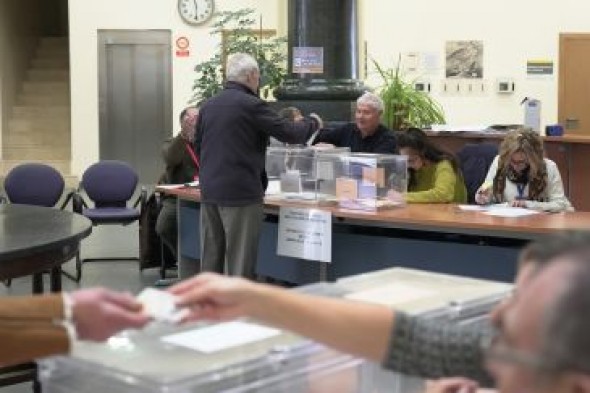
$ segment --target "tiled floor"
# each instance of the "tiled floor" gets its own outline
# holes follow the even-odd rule
[[[65,290],[71,290],[81,287],[89,287],[102,286],[118,290],[136,293],[145,287],[153,285],[159,277],[158,269],[150,269],[139,272],[138,261],[101,261],[99,262],[89,262],[83,266],[83,276],[80,286],[63,276],[62,282]],[[104,256],[121,257],[138,255],[138,225],[130,225],[126,227],[118,226],[102,226],[93,228],[91,235],[82,242],[82,256],[87,257]],[[30,294],[31,288],[31,281],[29,277],[13,280],[11,288],[7,288],[0,284],[0,296]],[[0,393],[32,393],[31,383],[26,383],[9,387],[0,388]],[[73,260],[64,265],[64,269],[74,272]],[[46,277],[46,289],[50,286]]]

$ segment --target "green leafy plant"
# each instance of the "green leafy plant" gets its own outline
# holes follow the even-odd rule
[[[247,8],[235,11],[216,12],[215,20],[211,34],[219,36],[220,40],[216,54],[208,60],[198,64],[195,68],[197,75],[193,88],[194,94],[191,102],[199,102],[216,94],[222,89],[225,76],[224,67],[227,56],[233,53],[248,53],[257,59],[261,73],[260,90],[262,98],[268,98],[269,93],[282,83],[286,74],[286,37],[274,37],[274,31],[254,28],[256,21],[253,15],[255,10]]]
[[[385,68],[381,66],[374,60],[372,61],[379,75],[381,76],[383,84],[378,88],[378,92],[384,103],[384,107],[383,122],[389,127],[394,130],[403,130],[409,127],[425,127],[434,124],[445,124],[444,112],[441,106],[425,92],[417,91],[414,86],[414,81],[405,81],[401,68],[401,55],[395,68]]]

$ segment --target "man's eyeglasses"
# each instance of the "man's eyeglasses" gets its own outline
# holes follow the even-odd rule
[[[501,335],[497,333],[496,335],[491,335],[483,339],[481,345],[484,352],[486,361],[491,363],[506,364],[528,368],[539,372],[556,374],[565,371],[578,371],[586,374],[590,374],[590,367],[581,366],[573,362],[569,362],[561,360],[556,360],[553,356],[536,354],[512,348],[511,348],[502,340]]]
[[[495,363],[508,364],[540,370],[545,369],[547,365],[538,355],[514,349],[509,347],[503,343],[499,335],[494,335],[485,338],[482,342],[481,345],[484,352],[486,361]]]

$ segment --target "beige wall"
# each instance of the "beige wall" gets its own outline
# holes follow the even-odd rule
[[[395,64],[399,53],[415,52],[432,54],[439,62],[440,68],[431,73],[419,72],[407,76],[425,77],[432,81],[433,95],[443,106],[447,115],[447,122],[455,124],[508,123],[523,123],[523,111],[519,104],[523,97],[530,96],[542,100],[542,119],[545,124],[557,122],[557,69],[559,32],[590,32],[590,2],[575,0],[550,1],[524,0],[513,1],[501,0],[484,2],[468,0],[418,0],[406,2],[379,0],[358,0],[361,7],[361,32],[368,45],[368,52],[380,63],[391,66]],[[457,96],[441,94],[441,84],[444,78],[444,49],[446,40],[482,40],[484,44],[484,78],[488,87],[487,93],[476,96],[461,95]],[[549,59],[555,61],[555,73],[553,77],[526,77],[526,59]],[[516,85],[516,92],[509,95],[497,94],[493,89],[496,79],[503,77],[512,78]],[[369,75],[369,83],[375,86],[379,80],[373,75]]]
[[[176,57],[173,53],[173,124],[177,124],[177,115],[190,99],[194,76],[194,65],[209,58],[214,52],[217,42],[209,35],[210,29],[208,25],[196,27],[189,26],[182,22],[177,12],[177,0],[164,1],[124,0],[78,1],[70,1],[70,31],[72,126],[72,173],[79,175],[90,165],[99,159],[98,82],[97,29],[171,29],[173,42],[180,36],[186,36],[191,40],[190,57]],[[281,1],[269,0],[237,0],[227,1],[217,0],[217,9],[223,10],[238,9],[246,7],[261,10],[265,28],[277,28],[280,12],[284,10]]]
[[[0,136],[2,135],[1,130],[5,127],[10,115],[10,109],[14,103],[16,95],[23,81],[30,60],[34,53],[40,34],[40,21],[41,15],[39,11],[39,0],[1,0],[0,5]]]
[[[361,38],[367,42],[369,55],[385,66],[393,66],[400,53],[416,52],[429,55],[438,65],[437,69],[409,74],[411,78],[424,78],[431,83],[434,97],[443,105],[449,123],[461,125],[493,123],[523,123],[523,110],[519,104],[523,97],[531,96],[542,100],[543,124],[554,123],[557,117],[557,83],[558,37],[560,32],[590,32],[590,2],[575,0],[540,2],[536,0],[520,0],[516,2],[505,0],[475,4],[472,0],[418,0],[411,2],[403,2],[380,0],[359,0]],[[209,26],[193,27],[184,24],[177,15],[176,0],[148,2],[137,0],[106,0],[102,1],[70,1],[70,44],[72,63],[72,132],[73,172],[79,174],[89,165],[98,159],[98,126],[97,29],[171,29],[173,40],[185,34],[191,41],[191,57],[173,59],[173,120],[176,125],[176,114],[183,108],[190,97],[194,76],[194,65],[211,56],[217,43],[209,34]],[[482,95],[445,95],[440,91],[444,78],[444,49],[446,40],[481,40],[484,44],[484,82],[488,90]],[[286,32],[286,0],[217,0],[218,9],[256,8],[263,16],[264,26]],[[555,75],[548,77],[527,77],[526,72],[527,59],[549,59],[555,62]],[[496,78],[512,78],[516,85],[516,92],[507,96],[495,93]],[[369,66],[368,85],[377,87],[378,80]]]

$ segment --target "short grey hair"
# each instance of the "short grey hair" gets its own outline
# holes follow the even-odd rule
[[[382,113],[384,109],[384,105],[382,99],[377,95],[373,93],[369,92],[365,92],[364,94],[357,99],[357,105],[363,104],[371,107],[378,111],[380,113]]]
[[[248,79],[248,76],[255,72],[259,72],[259,67],[257,62],[251,55],[244,53],[236,53],[229,56],[227,60],[226,69],[226,79],[229,81],[233,81],[242,83],[246,83]]]
[[[547,365],[556,372],[567,371],[575,371],[590,375],[590,316],[590,245],[579,245],[561,257],[570,265],[562,286],[558,291],[544,318],[542,330],[541,354],[542,358],[551,362]]]

